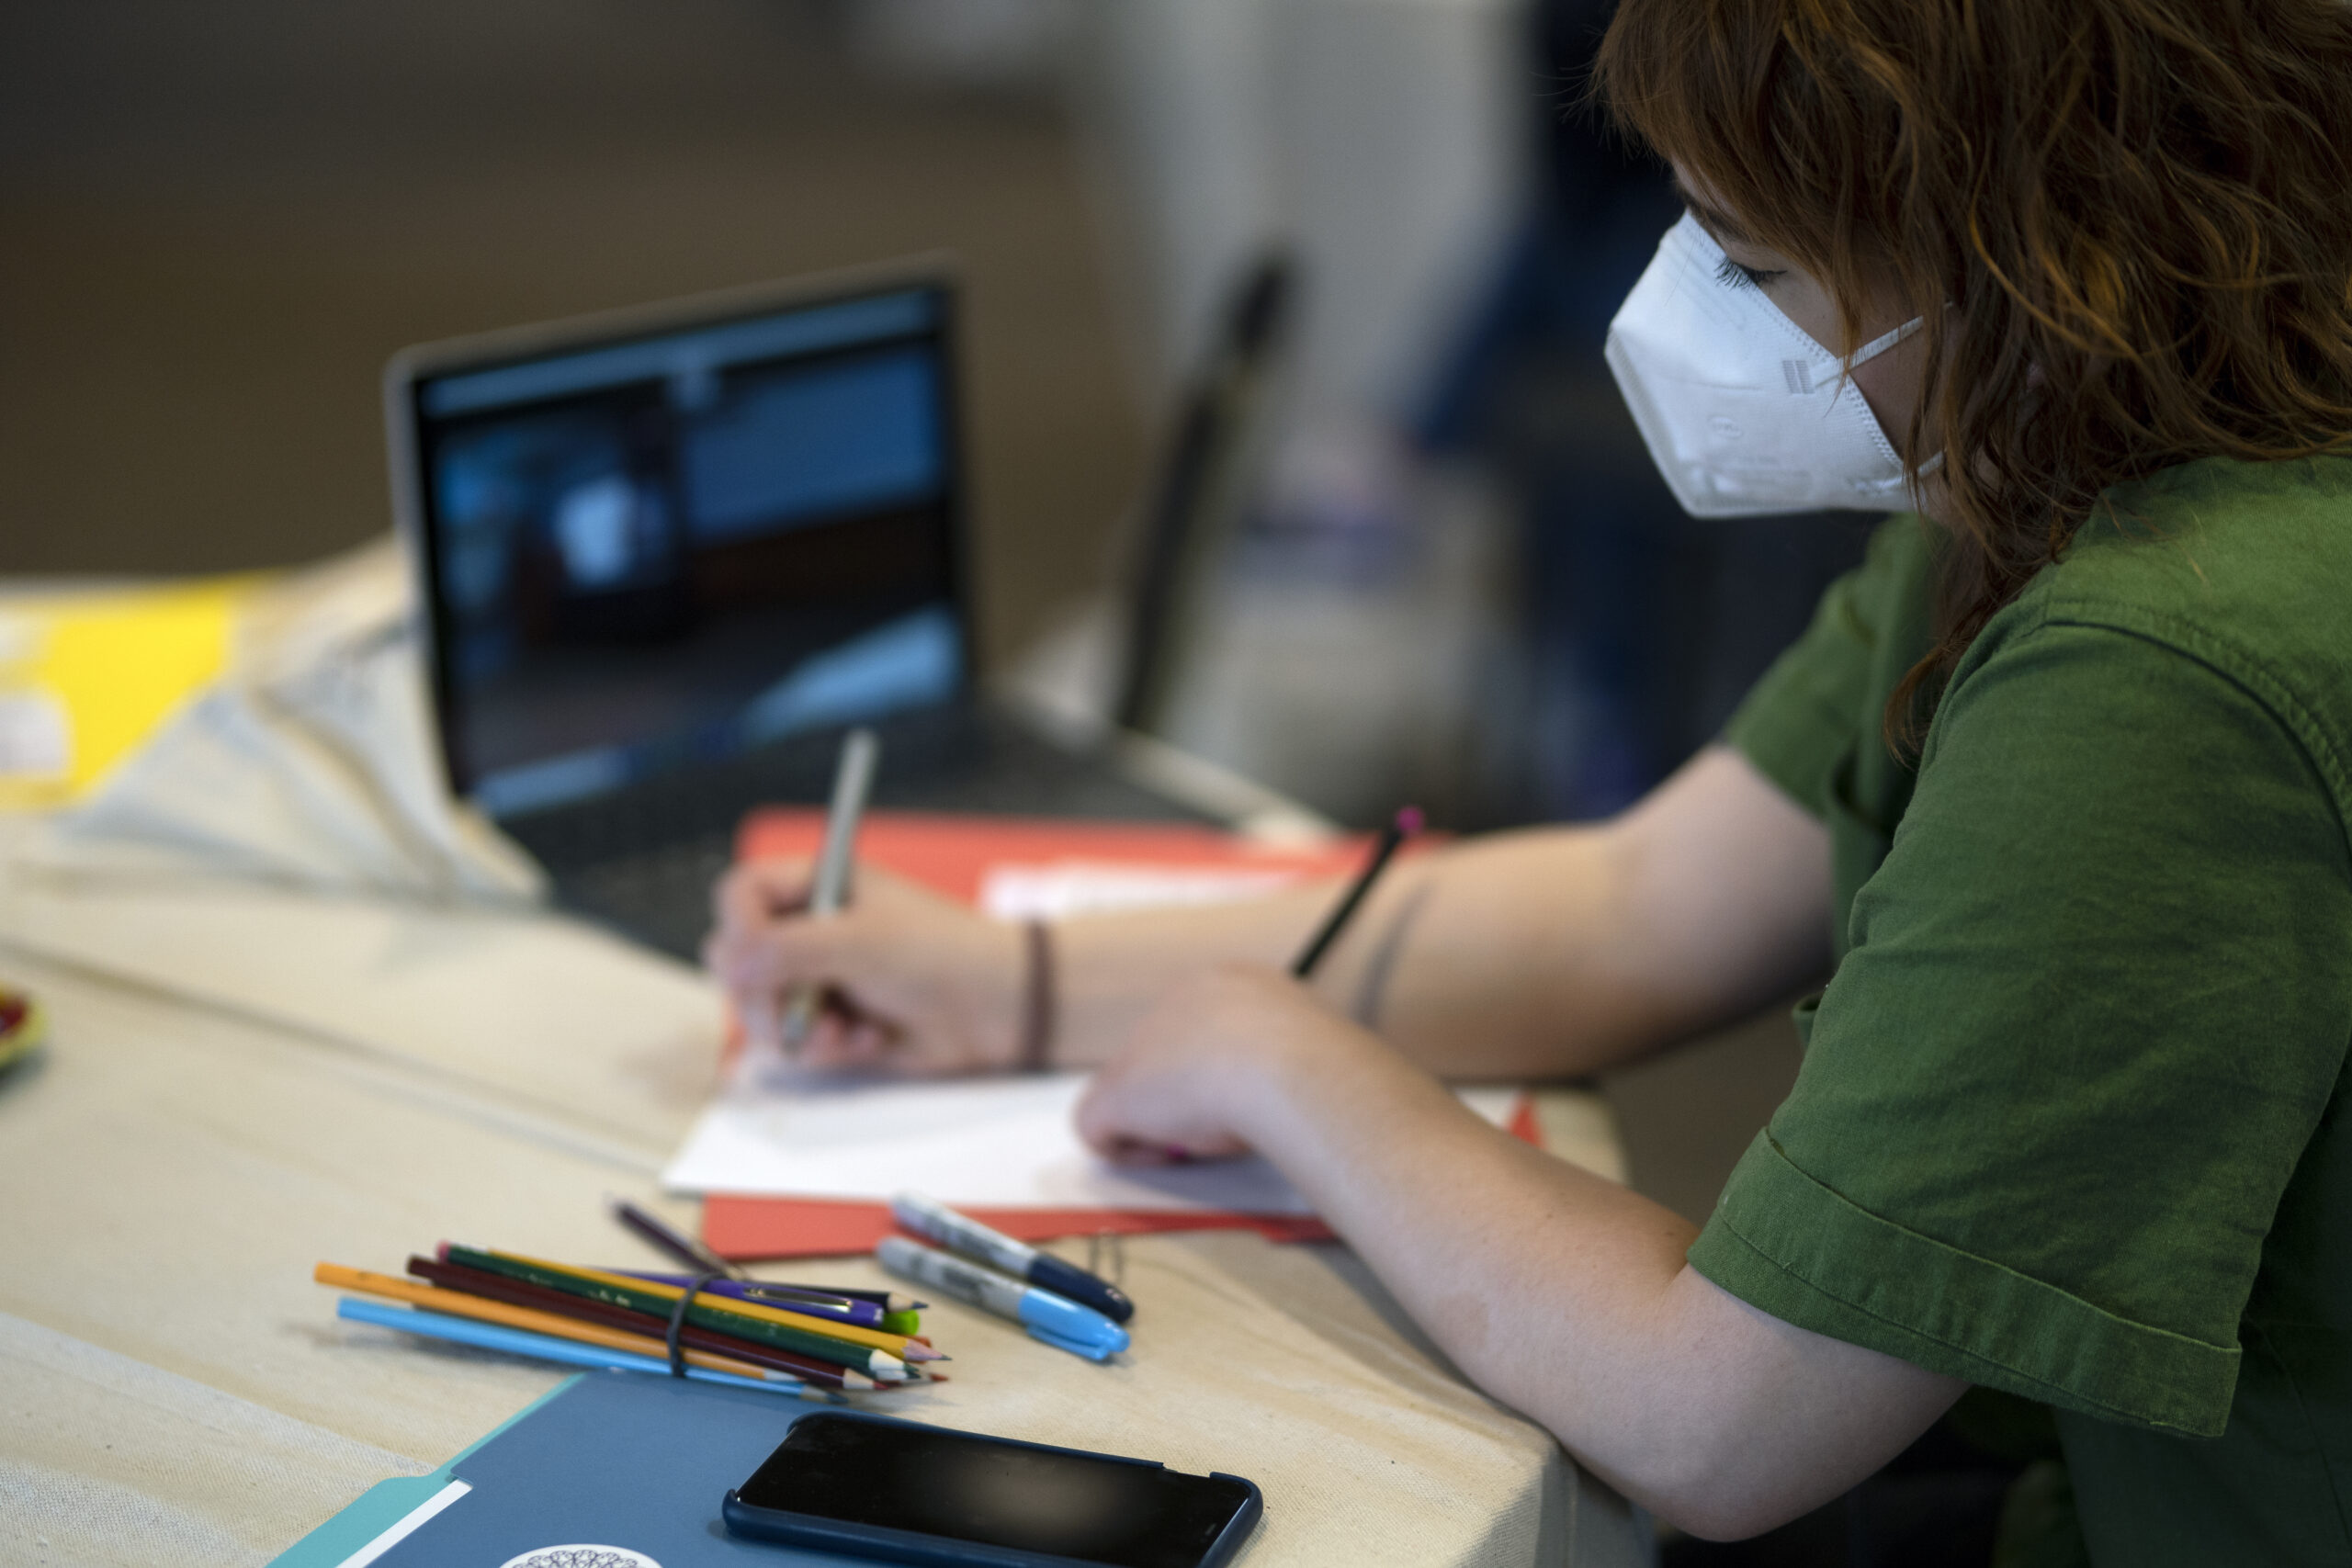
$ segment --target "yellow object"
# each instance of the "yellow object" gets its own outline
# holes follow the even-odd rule
[[[228,663],[238,608],[263,578],[243,576],[204,579],[172,586],[0,601],[0,809],[35,809],[65,805],[80,795],[147,738],[185,702],[218,677]]]

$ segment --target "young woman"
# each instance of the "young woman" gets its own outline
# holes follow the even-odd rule
[[[1325,907],[1320,887],[1229,910],[1069,921],[1052,934],[1058,1062],[1102,1066],[1080,1115],[1088,1139],[1119,1158],[1263,1153],[1285,1171],[1466,1372],[1544,1424],[1589,1468],[1694,1534],[1737,1537],[1789,1519],[1869,1475],[1975,1383],[2054,1408],[2091,1556],[2100,1563],[2352,1562],[2352,1137],[2342,1089],[2352,1018],[2352,7],[2315,0],[1626,0],[1603,49],[1600,86],[1618,116],[1672,162],[1690,207],[1618,318],[1610,354],[1656,457],[1689,506],[1719,514],[1914,498],[1713,747],[1618,821],[1472,840],[1400,869],[1311,989],[1273,969]],[[723,888],[711,961],[753,1014],[795,982],[824,980],[845,1000],[811,1045],[817,1060],[946,1072],[1012,1065],[1032,973],[1024,940],[876,875],[846,919],[800,921],[801,867],[743,870]],[[1801,1078],[1702,1228],[1501,1136],[1460,1107],[1438,1079],[1586,1074],[1747,1010],[1822,976]]]

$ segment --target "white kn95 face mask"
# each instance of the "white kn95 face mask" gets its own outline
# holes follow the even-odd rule
[[[1921,328],[1917,319],[1868,344],[1843,363],[1800,329],[1758,288],[1724,281],[1724,252],[1687,212],[1667,235],[1610,326],[1605,355],[1649,451],[1680,503],[1695,517],[1725,517],[1830,509],[1892,511],[1914,504],[1901,461],[1861,395],[1841,373],[1872,359]]]

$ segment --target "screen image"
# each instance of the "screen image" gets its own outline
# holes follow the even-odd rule
[[[417,380],[413,389],[428,570],[436,601],[436,672],[452,783],[494,815],[509,815],[597,794],[682,760],[727,754],[794,731],[947,700],[966,681],[944,292],[919,287]]]
[[[739,1491],[741,1502],[758,1507],[1135,1568],[1195,1568],[1250,1495],[1247,1483],[1227,1478],[1196,1476],[1110,1459],[1041,1450],[965,1434],[844,1416],[803,1416],[785,1442]]]

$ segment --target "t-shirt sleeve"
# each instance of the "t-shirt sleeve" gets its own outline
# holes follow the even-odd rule
[[[1690,1259],[1709,1280],[1781,1319],[1965,1379],[2100,1417],[2206,1437],[2224,1429],[2238,1371],[2238,1326],[2277,1205],[2335,1088],[2352,1023],[2352,857],[2324,768],[2245,678],[2133,629],[2049,615],[1972,651],[1945,698],[1889,857],[1855,899],[1849,953],[1820,1001],[1796,1087],[1738,1166]]]
[[[1781,791],[1817,818],[1826,813],[1826,792],[1837,762],[1854,749],[1858,723],[1864,720],[1892,642],[1903,637],[1903,611],[1922,599],[1928,562],[1920,519],[1907,513],[1887,520],[1872,536],[1864,562],[1826,589],[1805,632],[1783,651],[1745,697],[1722,736]],[[1904,650],[1905,663],[1917,653]]]

